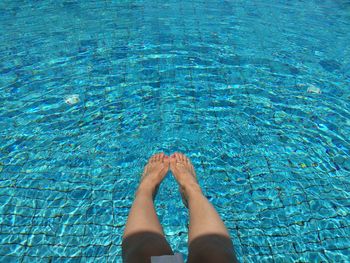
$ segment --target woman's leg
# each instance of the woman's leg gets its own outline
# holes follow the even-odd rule
[[[122,246],[123,261],[126,262],[137,262],[135,263],[151,262],[151,256],[172,255],[173,253],[164,236],[164,232],[156,214],[153,201],[158,188],[168,171],[169,167],[169,157],[164,155],[164,153],[153,155],[150,159],[144,170],[133,204],[130,211],[124,232]]]
[[[189,253],[188,262],[213,262],[217,263],[226,262],[237,262],[234,251],[233,245],[226,227],[215,209],[203,194],[197,181],[195,172],[193,166],[188,158],[184,155],[180,153],[175,153],[170,158],[170,168],[172,172],[179,184],[184,203],[189,209],[190,218],[189,231]]]

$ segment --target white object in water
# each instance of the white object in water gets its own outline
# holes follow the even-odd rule
[[[80,99],[78,94],[74,94],[66,96],[65,96],[64,100],[66,104],[71,105],[72,105],[76,104],[80,102]]]
[[[180,253],[176,253],[173,255],[156,256],[152,256],[151,259],[151,263],[184,263],[184,261],[182,255]]]
[[[307,90],[308,93],[321,94],[321,89],[313,85],[310,85]]]

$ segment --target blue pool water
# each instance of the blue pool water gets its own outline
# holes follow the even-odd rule
[[[2,0],[0,7],[0,262],[121,262],[121,237],[138,180],[146,161],[152,153],[182,151],[192,159],[204,192],[220,213],[232,236],[238,259],[243,262],[350,262],[350,2],[346,0],[306,1],[261,0],[253,1],[162,1],[158,0],[148,1]],[[156,201],[156,207],[167,237],[174,250],[186,255],[188,214],[175,190],[177,182],[169,175],[162,185]]]

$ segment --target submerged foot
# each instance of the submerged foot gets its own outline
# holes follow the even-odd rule
[[[167,173],[169,168],[169,157],[167,156],[163,153],[159,153],[150,157],[150,158],[147,164],[144,169],[144,171],[141,177],[141,180],[139,188],[145,189],[151,189],[154,198],[156,194],[159,186],[162,181]]]
[[[193,165],[192,164],[188,157],[181,153],[175,153],[171,155],[170,160],[170,168],[175,178],[179,184],[179,187],[183,202],[186,207],[188,207],[188,191],[189,191],[195,188],[196,189],[200,189],[197,181],[196,176]]]

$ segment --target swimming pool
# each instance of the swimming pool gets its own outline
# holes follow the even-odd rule
[[[348,1],[164,1],[31,1],[5,0],[0,3],[0,233],[0,262],[121,262],[121,236],[139,176],[148,157],[161,150],[168,154],[181,150],[192,159],[204,191],[223,218],[232,236],[238,258],[242,262],[350,262],[350,156],[349,147],[350,139],[350,5]],[[187,253],[187,213],[174,189],[176,182],[169,175],[162,185],[156,201],[157,210],[169,241],[175,251]]]

